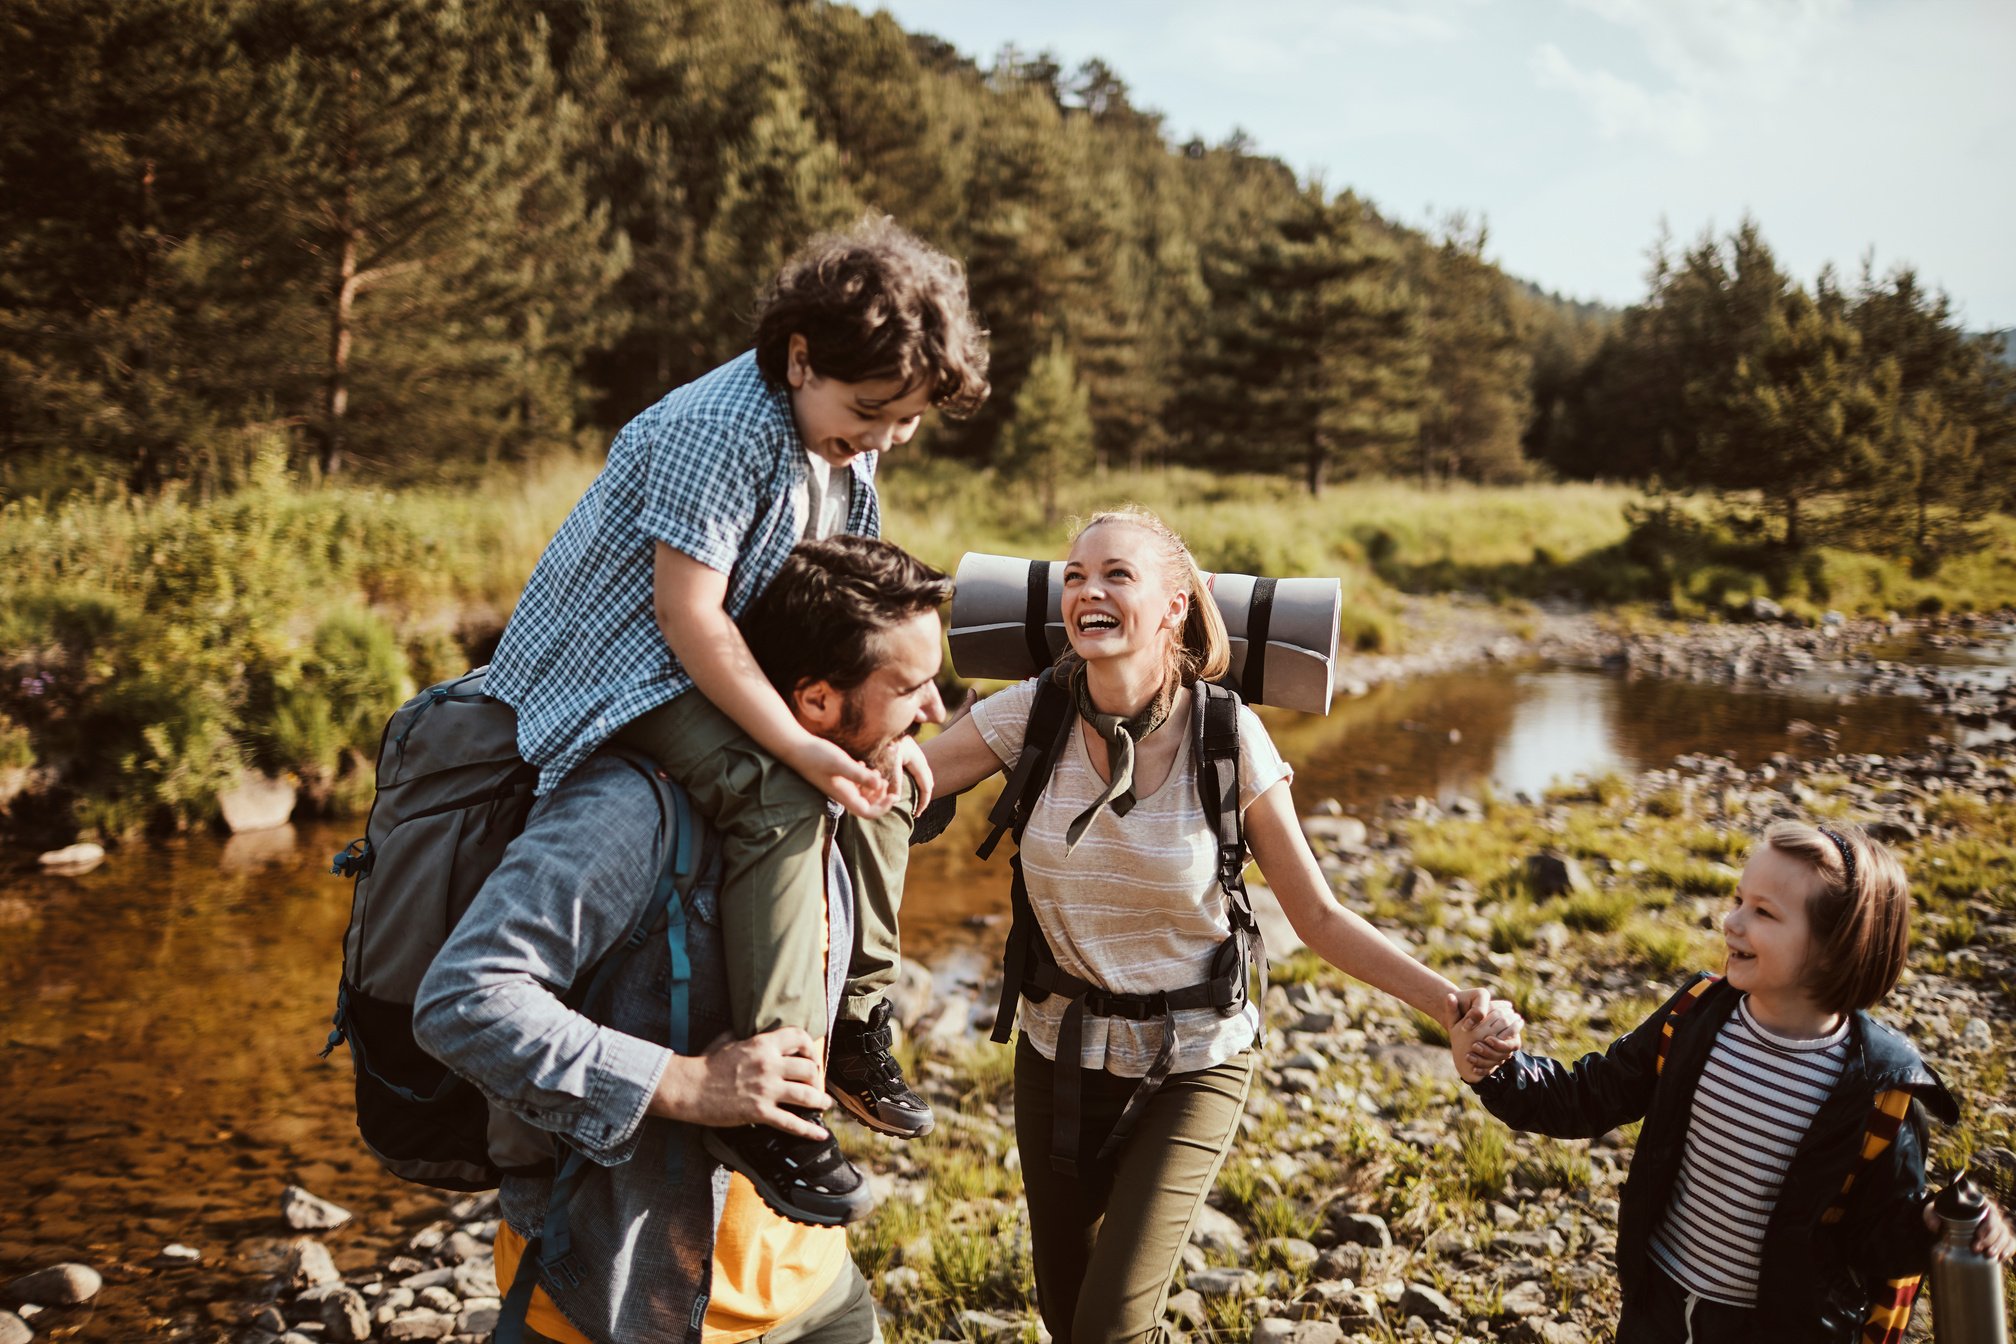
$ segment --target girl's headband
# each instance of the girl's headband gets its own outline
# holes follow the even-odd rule
[[[1843,835],[1825,826],[1817,826],[1816,829],[1834,844],[1841,854],[1845,871],[1845,892],[1852,897],[1856,889],[1856,863],[1852,847]]]

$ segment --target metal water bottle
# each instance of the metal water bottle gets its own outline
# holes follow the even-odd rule
[[[1933,1306],[1934,1332],[1938,1344],[2009,1344],[2000,1262],[1976,1252],[1971,1245],[1989,1204],[1965,1172],[1937,1197],[1933,1206],[1942,1223],[1942,1235],[1931,1252],[1930,1286]]]

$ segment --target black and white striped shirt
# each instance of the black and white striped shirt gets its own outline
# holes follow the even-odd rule
[[[1651,1243],[1654,1259],[1682,1288],[1709,1300],[1744,1307],[1756,1305],[1762,1240],[1794,1153],[1845,1069],[1848,1022],[1823,1038],[1789,1039],[1762,1028],[1751,1013],[1746,995],[1724,1025],[1713,1044],[1694,1095],[1685,1148],[1672,1199]]]

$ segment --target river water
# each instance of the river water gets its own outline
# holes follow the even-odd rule
[[[224,1339],[270,1270],[281,1186],[294,1182],[354,1210],[359,1220],[327,1239],[345,1270],[376,1263],[413,1220],[433,1213],[441,1198],[384,1176],[356,1142],[349,1112],[350,1067],[345,1053],[318,1059],[337,976],[349,887],[328,875],[328,858],[359,829],[355,822],[220,839],[202,835],[122,851],[83,877],[46,877],[16,858],[0,870],[0,1280],[66,1258],[98,1266],[108,1283],[91,1311],[41,1318],[48,1337]],[[1562,778],[1664,766],[1682,752],[1723,752],[1750,763],[1776,752],[1817,750],[1818,734],[1787,729],[1795,719],[1838,735],[1838,750],[1887,754],[1920,748],[1935,731],[1965,737],[1908,696],[1845,698],[1825,693],[1827,673],[1790,691],[1741,690],[1564,668],[1487,667],[1382,686],[1320,718],[1270,713],[1268,725],[1297,772],[1296,797],[1305,810],[1326,798],[1368,816],[1389,796],[1535,792]],[[970,856],[985,803],[974,803],[946,839],[916,852],[905,910],[905,945],[923,961],[989,955],[1006,899],[1005,862],[982,866]],[[2000,652],[1925,656],[1967,677],[2006,678],[2016,666],[2015,642]],[[163,1262],[161,1251],[178,1242],[201,1254],[196,1264]]]

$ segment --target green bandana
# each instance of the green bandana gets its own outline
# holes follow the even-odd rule
[[[1082,663],[1072,672],[1072,689],[1077,712],[1107,744],[1108,781],[1099,797],[1068,824],[1065,841],[1067,855],[1085,834],[1098,810],[1109,803],[1116,816],[1125,816],[1137,802],[1132,787],[1137,742],[1163,725],[1169,715],[1177,682],[1173,677],[1140,713],[1130,718],[1098,711],[1091,697],[1085,667]]]

